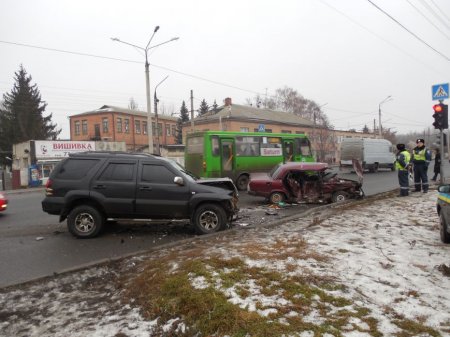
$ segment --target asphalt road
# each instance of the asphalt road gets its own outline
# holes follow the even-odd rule
[[[71,269],[103,260],[113,259],[147,250],[154,249],[160,245],[191,238],[195,236],[193,229],[186,224],[157,224],[125,225],[111,224],[101,236],[93,239],[84,240],[75,238],[67,231],[66,222],[58,223],[58,217],[44,213],[41,208],[41,201],[44,196],[43,188],[37,190],[8,194],[10,203],[8,209],[5,213],[0,214],[0,271],[0,287],[19,283]],[[240,194],[240,218],[234,223],[234,228],[245,228],[251,225],[256,226],[301,213],[315,205],[299,205],[287,207],[270,212],[264,199],[250,196],[245,191]],[[367,196],[397,188],[397,172],[381,171],[375,174],[366,174],[364,178],[364,190]],[[356,175],[340,173],[341,177],[356,179]]]

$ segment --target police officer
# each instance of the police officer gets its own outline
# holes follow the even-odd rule
[[[426,148],[424,143],[424,139],[417,139],[416,142],[417,146],[413,149],[412,154],[412,159],[414,170],[414,185],[415,187],[414,192],[418,192],[423,191],[423,193],[427,193],[429,188],[428,181],[427,171],[429,164],[431,160],[431,152]]]
[[[408,179],[411,155],[406,149],[404,144],[397,144],[397,150],[398,150],[396,159],[395,166],[398,172],[398,179],[400,187],[400,197],[409,196],[409,179]]]

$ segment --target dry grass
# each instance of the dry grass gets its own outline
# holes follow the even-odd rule
[[[312,331],[316,337],[328,333],[341,337],[345,331],[360,331],[376,337],[381,336],[376,319],[372,317],[369,309],[356,305],[352,300],[345,297],[346,288],[331,276],[316,275],[313,271],[301,267],[296,262],[313,258],[318,264],[329,262],[329,258],[313,249],[298,234],[288,238],[278,238],[270,244],[252,241],[236,244],[232,241],[225,245],[225,238],[217,238],[213,248],[202,241],[193,243],[182,249],[174,249],[169,253],[147,261],[142,273],[127,282],[126,290],[127,298],[132,302],[140,306],[145,317],[150,320],[158,319],[160,327],[172,319],[171,330],[160,334],[168,336],[288,336],[303,331]],[[426,332],[433,336],[437,336],[436,332],[418,322],[414,323],[397,317],[395,322],[403,331],[398,337],[410,336],[412,332]],[[231,302],[232,298],[241,300],[241,304]],[[228,246],[227,255],[222,251]],[[386,315],[392,313],[386,307]],[[179,329],[182,324],[187,330]],[[312,318],[318,315],[320,320]],[[265,263],[248,263],[252,261]],[[413,292],[407,296],[415,296]],[[361,324],[355,324],[355,320]]]

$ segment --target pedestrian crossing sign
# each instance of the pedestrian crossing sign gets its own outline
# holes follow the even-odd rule
[[[432,100],[439,100],[448,99],[449,97],[449,83],[446,83],[442,84],[432,85]]]

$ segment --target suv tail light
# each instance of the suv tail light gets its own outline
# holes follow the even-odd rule
[[[52,180],[50,178],[47,180],[46,187],[45,185],[46,189],[45,190],[46,196],[52,196],[53,194],[52,184]]]

